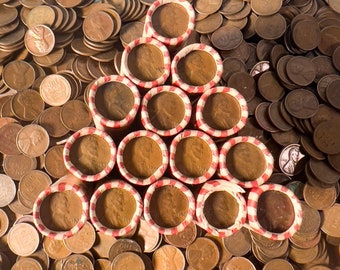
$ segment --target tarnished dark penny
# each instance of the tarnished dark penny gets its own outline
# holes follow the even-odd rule
[[[339,80],[340,78],[340,76],[335,74],[330,74],[332,75],[327,75],[319,79],[317,86],[317,92],[320,98],[327,103],[329,103],[328,102],[326,94],[326,90],[329,84],[336,80]]]
[[[254,115],[256,107],[261,103],[265,101],[261,98],[256,96],[254,98],[247,102],[248,108],[248,114],[250,115]]]
[[[235,48],[240,45],[243,40],[243,35],[240,29],[236,27],[230,26],[224,26],[226,27],[222,27],[212,33],[211,37],[211,41],[216,48],[222,50],[231,50]]]
[[[283,173],[273,173],[268,180],[267,183],[279,184],[283,184],[291,181],[291,177],[290,177],[287,175]]]
[[[10,123],[0,128],[0,137],[1,141],[0,148],[0,152],[7,155],[16,155],[20,154],[20,152],[18,148],[16,143],[16,139],[17,135],[22,128],[22,126],[16,123]]]
[[[340,177],[340,173],[334,170],[327,162],[328,161],[317,160],[313,158],[311,158],[309,162],[310,169],[313,174],[318,179],[323,183],[333,185],[337,183]]]
[[[287,74],[287,64],[289,60],[293,58],[293,56],[291,55],[283,55],[278,61],[276,67],[276,71],[278,76],[283,83],[285,83],[285,85],[290,85],[294,84],[289,78]]]
[[[269,117],[268,111],[271,103],[267,102],[261,102],[257,107],[255,111],[255,117],[258,124],[265,130],[269,132],[276,132],[280,130],[275,126],[274,126]]]
[[[223,1],[221,7],[219,11],[221,14],[228,15],[234,14],[240,12],[243,8],[245,4],[244,1],[236,0],[225,0],[227,1]]]
[[[234,88],[240,92],[246,100],[247,101],[251,100],[255,96],[256,92],[256,84],[254,79],[249,73],[243,72],[235,72],[229,77],[227,85],[230,87]]]
[[[273,71],[266,71],[261,74],[257,82],[258,88],[259,91],[263,98],[264,98],[268,101],[274,102],[279,100],[284,96],[285,92],[285,88],[280,84],[276,75]]]
[[[280,0],[269,1],[253,0],[251,3],[251,7],[254,12],[259,15],[264,16],[268,16],[276,13],[277,12],[278,12],[282,5],[282,1]]]
[[[257,56],[260,61],[268,61],[270,58],[270,53],[272,49],[274,46],[278,45],[276,41],[272,40],[261,39],[257,44],[256,48],[256,52]]]
[[[255,24],[255,30],[258,36],[259,36],[264,39],[269,40],[275,40],[281,37],[285,33],[286,29],[286,21],[284,17],[280,14],[278,13],[273,14],[275,15],[265,16],[259,16],[256,21]]]
[[[339,172],[340,172],[340,153],[337,154],[329,155],[327,157],[329,163],[333,168],[334,169]]]
[[[321,55],[313,58],[312,61],[316,70],[316,76],[314,81],[317,83],[319,80],[325,76],[338,73],[334,66],[330,57]]]
[[[334,51],[332,55],[332,61],[335,68],[339,71],[340,71],[340,46],[338,46]]]
[[[244,62],[238,58],[236,57],[228,57],[223,60],[223,70],[222,77],[225,82],[227,82],[232,74],[236,72],[247,72],[247,68]]]
[[[290,144],[295,144],[299,143],[300,139],[300,137],[298,133],[293,129],[291,129],[287,131],[282,131],[271,133],[272,138],[279,144],[283,146],[286,146]]]
[[[240,44],[239,46],[238,46],[234,49],[226,51],[221,51],[220,53],[223,59],[230,57],[236,57],[240,59],[241,61],[246,62],[247,62],[250,56],[250,49],[249,44],[245,41],[243,40]]]
[[[293,116],[300,119],[304,119],[309,118],[316,114],[318,110],[319,103],[317,98],[312,92],[305,89],[298,89],[290,92],[288,94],[285,99],[284,104],[288,112]]]
[[[335,108],[339,110],[340,110],[340,78],[339,80],[335,80],[328,85],[326,89],[326,97],[329,103]]]
[[[287,68],[287,74],[290,80],[294,82],[296,84],[302,86],[306,86],[312,83],[314,80],[316,76],[316,70],[312,62],[309,58],[301,56],[296,56],[292,58],[287,62],[286,70]]]
[[[282,131],[288,131],[292,129],[293,127],[282,117],[280,109],[281,103],[280,101],[276,101],[278,102],[274,102],[269,105],[268,110],[269,118],[273,124],[275,126],[281,130]]]
[[[340,130],[338,127],[338,123],[334,121],[327,121],[320,123],[315,129],[313,136],[313,140],[317,148],[321,151],[327,154],[336,154],[340,152]]]
[[[324,154],[316,148],[312,139],[312,138],[309,137],[305,135],[302,135],[300,140],[301,146],[302,151],[312,157],[318,160],[323,160],[326,158]]]
[[[275,69],[277,65],[278,60],[282,57],[289,54],[288,52],[282,44],[277,44],[273,46],[270,52],[270,58],[271,64],[274,68]]]
[[[321,40],[319,44],[318,48],[323,54],[331,57],[334,51],[337,47],[340,42],[340,27],[338,26],[330,26],[323,28],[321,31]]]

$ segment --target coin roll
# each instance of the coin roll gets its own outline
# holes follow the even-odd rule
[[[183,42],[188,39],[195,26],[195,12],[192,6],[189,2],[182,0],[178,0],[174,1],[170,0],[157,0],[151,4],[147,12],[145,20],[143,36],[148,37],[152,37],[158,40],[164,44],[170,46],[178,46]],[[159,8],[168,4],[176,4],[180,5],[187,14],[188,20],[187,25],[183,25],[183,21],[179,21],[173,22],[179,24],[185,28],[184,32],[178,36],[174,37],[168,37],[164,36],[157,32],[152,22],[153,21],[153,17],[158,8]],[[163,15],[169,15],[169,13]]]
[[[195,214],[195,200],[193,195],[189,188],[179,181],[167,178],[162,178],[149,186],[144,197],[144,217],[146,221],[154,230],[158,231],[158,233],[168,235],[173,235],[184,230],[190,223],[193,219]]]
[[[88,99],[89,106],[95,125],[99,129],[104,130],[108,130],[108,131],[125,127],[129,126],[134,120],[140,105],[140,95],[138,90],[134,83],[133,83],[127,78],[122,76],[114,75],[109,76],[101,77],[95,81],[90,89],[89,94],[89,101]],[[104,113],[99,110],[102,108],[97,108],[96,101],[96,97],[98,98],[98,93],[103,85],[103,87],[110,82],[115,84],[114,88],[126,90],[130,90],[130,95],[132,100],[131,105],[127,109],[123,109],[125,114],[126,115],[115,115],[115,111],[123,110],[119,107],[124,104],[120,104],[122,97],[114,98],[110,97],[108,98],[102,97],[102,99],[112,101],[119,102],[111,105],[114,111],[109,111],[105,113],[109,115],[104,117]],[[105,106],[109,107],[110,103]],[[109,118],[110,115],[114,115],[113,116]]]
[[[220,81],[223,71],[223,67],[222,60],[218,52],[210,46],[200,43],[195,43],[185,47],[175,54],[171,63],[172,84],[179,87],[190,94],[202,93],[215,86]]]
[[[284,186],[277,184],[265,184],[258,187],[252,189],[249,194],[247,204],[247,208],[248,218],[250,229],[259,234],[265,237],[269,238],[273,240],[284,240],[292,236],[299,230],[302,220],[302,211],[301,204],[299,200],[291,190]],[[294,213],[293,220],[291,224],[285,231],[281,232],[274,232],[270,231],[262,226],[259,221],[259,200],[264,193],[269,191],[274,191],[286,197],[290,202]],[[288,218],[289,211],[283,207],[285,207],[282,203],[280,206],[281,209],[276,208],[276,212],[280,211],[284,211],[285,220],[289,219]],[[274,222],[278,223],[274,219],[273,223]]]
[[[117,163],[119,171],[126,180],[133,184],[145,186],[145,185],[149,185],[162,177],[166,170],[169,162],[167,146],[163,140],[156,134],[150,131],[142,130],[132,132],[125,136],[118,146],[117,155]]]
[[[111,172],[115,164],[116,156],[116,147],[111,137],[105,132],[93,127],[86,127],[76,132],[68,138],[65,144],[63,152],[63,160],[68,171],[76,177],[84,181],[91,182],[97,181],[103,178]]]
[[[141,121],[145,129],[152,131],[161,136],[172,136],[177,134],[183,130],[186,127],[190,120],[192,111],[192,107],[189,99],[185,92],[176,86],[163,85],[150,89],[143,98],[141,105]],[[170,97],[172,102],[168,102]]]
[[[199,192],[196,202],[196,218],[198,226],[199,226],[211,234],[222,238],[230,236],[240,230],[245,223],[247,214],[246,202],[242,194],[245,191],[237,185],[221,179],[206,181]],[[229,223],[224,229],[220,224],[226,224]],[[216,220],[218,220],[218,227],[216,224]],[[210,223],[209,220],[214,222],[214,224]],[[215,196],[215,198],[211,197]]]
[[[156,39],[144,37],[133,40],[127,45],[122,53],[121,66],[120,72],[122,76],[126,76],[135,84],[140,87],[147,89],[161,85],[166,81],[170,74],[170,64],[171,62],[169,52],[165,45]]]
[[[248,116],[248,109],[246,100],[244,98],[236,89],[227,87],[214,87],[204,92],[198,101],[196,109],[196,121],[197,127],[211,136],[220,138],[230,136],[236,133],[245,126]]]
[[[223,178],[239,185],[245,188],[250,188],[259,186],[266,182],[272,174],[274,166],[274,160],[272,155],[266,146],[260,141],[254,137],[248,136],[237,136],[225,142],[220,150],[219,157],[219,176]],[[254,160],[258,161],[254,164]]]
[[[218,166],[218,150],[212,138],[204,132],[196,130],[184,130],[173,139],[170,146],[170,166],[171,172],[175,178],[186,184],[194,185],[204,183],[212,177],[216,171]]]
[[[132,229],[136,227],[139,222],[143,209],[143,203],[140,195],[136,189],[126,182],[121,180],[114,180],[103,184],[98,187],[93,194],[90,201],[90,208],[89,212],[92,223],[97,230],[107,235],[117,237],[127,235]],[[109,196],[111,196],[116,202],[109,201]],[[105,207],[104,214],[101,208],[101,205]],[[119,223],[125,223],[122,227]],[[105,198],[102,198],[105,196],[107,197],[107,202]],[[108,225],[113,225],[112,227],[108,227]],[[116,206],[120,204],[120,208]]]
[[[33,220],[36,227],[42,235],[55,239],[60,240],[71,237],[75,234],[82,228],[88,217],[88,208],[89,210],[88,199],[83,190],[77,185],[73,185],[61,183],[49,187],[39,194],[39,195],[33,206]],[[80,201],[80,209],[75,209],[81,213],[81,215],[75,226],[74,226],[69,230],[58,231],[48,228],[44,223],[42,219],[45,216],[41,214],[41,207],[44,201],[50,196],[54,194],[60,193],[70,191],[73,195],[78,197]]]

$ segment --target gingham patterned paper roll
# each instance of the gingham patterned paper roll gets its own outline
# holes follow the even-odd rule
[[[170,148],[170,168],[173,175],[179,180],[187,184],[193,185],[198,184],[204,183],[212,177],[216,171],[218,166],[218,150],[214,142],[209,135],[201,131],[195,130],[185,130],[180,133],[175,137],[171,143]],[[209,169],[202,175],[198,177],[190,177],[185,175],[177,168],[175,160],[176,150],[177,146],[181,140],[190,137],[194,137],[199,138],[205,141],[208,145],[211,151],[212,158]]]
[[[133,83],[127,78],[123,76],[113,75],[101,77],[95,81],[90,89],[89,94],[89,107],[94,120],[94,122],[97,128],[102,129],[108,128],[111,129],[116,129],[128,126],[132,123],[136,115],[139,108],[140,102],[140,96],[139,91],[134,83]],[[113,82],[120,83],[128,87],[131,91],[134,97],[134,104],[132,108],[123,120],[117,121],[110,119],[108,119],[99,113],[95,103],[95,97],[97,92],[101,86],[109,82]]]
[[[247,208],[249,228],[255,232],[265,237],[269,238],[273,240],[282,240],[287,239],[294,235],[295,232],[299,230],[302,220],[302,215],[303,215],[300,202],[293,192],[286,187],[278,184],[265,184],[261,186],[252,189],[248,195]],[[262,193],[271,190],[279,191],[288,196],[293,206],[295,214],[295,218],[291,226],[284,232],[280,233],[276,233],[268,231],[261,226],[258,221],[257,212],[257,207],[259,198]]]
[[[64,183],[53,185],[49,187],[40,193],[34,204],[33,209],[33,220],[35,225],[39,232],[45,236],[55,239],[60,240],[71,237],[75,234],[82,228],[88,217],[88,208],[89,210],[88,200],[85,194],[82,190],[79,185],[72,185]],[[43,223],[41,219],[40,212],[40,208],[43,202],[50,194],[58,192],[62,192],[64,191],[72,191],[78,196],[81,201],[82,207],[82,213],[81,217],[75,226],[71,230],[67,231],[54,231],[46,227]]]
[[[65,144],[63,152],[63,157],[65,165],[69,172],[78,178],[84,181],[91,182],[97,181],[103,178],[111,172],[115,164],[116,156],[116,147],[114,142],[110,136],[105,132],[100,130],[93,127],[86,127],[76,132],[68,138]],[[77,168],[75,166],[71,161],[70,156],[70,150],[75,141],[79,138],[87,135],[98,135],[106,141],[110,148],[110,159],[108,163],[104,169],[100,172],[94,175],[87,175],[82,172]]]
[[[195,12],[192,6],[188,1],[184,0],[157,0],[150,6],[147,12],[145,20],[143,36],[148,37],[152,37],[158,40],[164,44],[171,46],[175,46],[180,45],[183,41],[187,40],[189,36],[193,30],[195,25]],[[183,6],[187,13],[188,13],[189,19],[188,25],[186,31],[181,35],[177,37],[171,38],[165,37],[156,32],[152,24],[152,17],[154,13],[157,8],[168,3],[175,3]]]
[[[168,166],[169,159],[168,158],[168,150],[166,145],[162,139],[156,134],[150,131],[142,130],[132,132],[123,138],[118,147],[117,154],[117,164],[120,172],[125,179],[131,183],[138,185],[149,185],[157,180],[162,177],[166,170]],[[132,140],[140,137],[147,137],[155,141],[160,148],[162,155],[162,164],[155,171],[150,177],[144,178],[140,178],[131,174],[127,169],[124,163],[124,151],[128,143]]]
[[[242,228],[246,221],[247,213],[246,201],[241,193],[245,192],[242,188],[237,185],[222,179],[208,181],[203,185],[199,192],[196,202],[196,218],[198,226],[199,226],[211,234],[220,237],[226,237],[231,235],[235,233]],[[204,214],[204,205],[206,200],[212,193],[218,191],[224,191],[232,195],[237,202],[239,207],[237,216],[234,224],[227,228],[222,229],[214,227],[209,223]]]
[[[245,126],[248,116],[248,110],[247,103],[243,96],[234,88],[225,87],[221,86],[222,87],[215,87],[208,90],[203,93],[199,99],[197,104],[196,111],[196,123],[197,127],[213,137],[227,137],[232,135],[236,133]],[[225,130],[219,130],[215,129],[208,125],[203,116],[204,107],[210,95],[211,96],[217,93],[224,93],[229,95],[233,97],[238,101],[240,108],[241,113],[240,118],[236,125],[229,129]]]
[[[140,87],[148,89],[156,86],[161,85],[166,81],[170,74],[170,67],[171,61],[170,57],[169,52],[165,45],[159,41],[155,39],[147,37],[139,38],[134,40],[127,45],[124,50],[122,55],[121,66],[120,74],[123,76],[127,76],[131,81]],[[147,44],[152,45],[156,48],[162,53],[163,57],[164,64],[163,68],[164,68],[162,75],[156,79],[152,81],[143,81],[139,79],[133,74],[129,68],[128,63],[128,59],[132,50],[142,44]],[[149,57],[153,57],[151,54]]]
[[[273,171],[274,165],[274,159],[272,155],[266,146],[262,142],[255,138],[250,136],[239,136],[230,139],[224,144],[220,150],[219,157],[219,176],[223,178],[239,185],[245,188],[250,188],[257,187],[261,185],[267,181],[271,175]],[[244,142],[250,143],[255,146],[259,148],[262,152],[265,160],[265,167],[262,175],[255,179],[250,181],[243,181],[239,179],[232,175],[227,167],[226,158],[230,149],[234,146],[239,143],[246,143]],[[257,160],[253,160],[254,164],[256,164]]]
[[[222,74],[223,70],[223,66],[221,58],[219,54],[215,49],[210,46],[203,44],[199,43],[195,43],[185,47],[178,52],[174,57],[171,63],[172,84],[179,87],[185,91],[190,94],[202,93],[213,87],[220,81]],[[193,51],[203,51],[208,53],[212,56],[215,61],[216,65],[216,72],[213,78],[207,83],[203,85],[197,85],[199,86],[191,85],[187,84],[182,80],[178,71],[177,66],[180,60],[186,56]]]
[[[136,227],[139,222],[143,209],[143,203],[140,194],[129,184],[124,181],[120,180],[114,180],[103,184],[98,187],[93,194],[90,201],[90,207],[89,212],[91,221],[95,228],[99,231],[107,235],[115,237],[123,236],[128,234],[132,230]],[[96,209],[96,205],[99,198],[104,192],[108,190],[114,188],[123,189],[129,192],[134,197],[136,204],[136,208],[133,216],[129,224],[123,228],[117,229],[109,228],[103,225],[100,221],[97,216]]]
[[[193,195],[189,188],[182,183],[176,180],[167,178],[162,178],[149,186],[144,197],[144,217],[148,224],[155,230],[160,234],[171,235],[176,234],[180,232],[186,228],[190,223],[193,219],[195,215],[195,200]],[[155,223],[151,216],[150,211],[150,204],[151,198],[156,189],[167,185],[175,187],[179,189],[187,197],[189,205],[188,206],[188,212],[186,217],[180,224],[175,227],[170,228],[166,228],[162,227]]]
[[[149,130],[156,133],[161,136],[172,136],[179,133],[186,127],[190,120],[191,116],[192,108],[190,100],[184,91],[177,87],[166,85],[156,87],[149,90],[144,97],[141,104],[141,121],[145,129]],[[158,94],[163,92],[167,92],[176,94],[180,97],[183,102],[184,108],[185,106],[185,111],[184,116],[180,123],[174,128],[167,130],[161,130],[155,127],[151,122],[150,118],[153,117],[149,113],[147,109],[149,101]]]

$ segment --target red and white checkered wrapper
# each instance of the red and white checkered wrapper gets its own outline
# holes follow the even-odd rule
[[[87,220],[89,207],[88,203],[88,199],[81,187],[78,185],[72,185],[64,183],[60,183],[51,186],[46,189],[40,193],[34,204],[33,209],[33,220],[35,225],[39,232],[45,236],[55,239],[60,240],[71,237],[79,231]],[[82,215],[80,219],[76,225],[72,229],[68,231],[54,231],[46,227],[43,223],[41,219],[40,212],[40,208],[43,200],[47,198],[50,194],[58,192],[62,192],[65,191],[72,191],[78,196],[81,201],[82,205]]]
[[[293,192],[286,187],[278,184],[265,184],[259,187],[255,188],[251,190],[248,196],[247,207],[248,216],[249,228],[255,232],[265,237],[269,238],[273,240],[282,240],[287,239],[294,235],[295,232],[299,230],[302,220],[302,215],[303,215],[300,202]],[[292,225],[285,232],[281,233],[275,233],[268,231],[261,226],[258,221],[257,214],[257,207],[259,198],[262,193],[269,190],[273,190],[282,192],[289,197],[293,206],[295,214],[295,218]]]
[[[89,92],[89,107],[95,124],[97,128],[103,130],[106,128],[112,129],[116,129],[128,126],[133,122],[138,111],[140,103],[140,95],[139,91],[134,83],[127,78],[123,76],[113,75],[101,77],[96,80],[93,84]],[[128,87],[131,91],[134,97],[134,104],[132,108],[125,118],[119,121],[111,120],[113,119],[108,119],[99,113],[95,103],[95,97],[97,92],[101,86],[110,82],[115,82],[123,84]]]
[[[112,170],[115,164],[116,156],[116,147],[114,142],[110,136],[105,132],[100,130],[93,127],[86,127],[76,132],[68,138],[65,144],[63,152],[63,157],[65,165],[69,172],[78,178],[84,181],[91,182],[97,181],[103,178],[109,174]],[[74,142],[79,138],[88,135],[97,135],[104,139],[108,144],[110,148],[110,159],[106,167],[100,172],[94,175],[87,175],[82,172],[71,162],[69,154],[70,154],[70,150]]]
[[[141,217],[143,210],[143,203],[140,195],[135,188],[126,182],[121,180],[114,180],[103,184],[98,187],[93,194],[90,201],[90,207],[89,212],[91,221],[95,228],[99,231],[105,234],[110,236],[117,237],[126,235],[136,227]],[[106,227],[100,222],[97,216],[96,211],[96,205],[99,198],[104,192],[108,190],[114,188],[123,189],[129,192],[134,198],[136,202],[136,208],[133,217],[130,222],[126,227],[118,229],[114,229]]]
[[[167,178],[162,178],[149,186],[144,197],[144,217],[146,221],[154,230],[158,231],[158,233],[168,235],[172,235],[182,231],[193,221],[195,214],[195,199],[190,189],[182,183],[176,180]],[[188,212],[186,218],[180,224],[175,227],[170,228],[166,228],[162,227],[155,223],[151,216],[150,211],[150,204],[151,198],[153,194],[156,189],[168,185],[173,186],[177,188],[184,193],[188,200],[189,205],[188,206]]]
[[[215,49],[210,46],[203,44],[199,43],[195,43],[185,47],[178,52],[174,57],[171,63],[172,84],[179,87],[185,91],[190,94],[202,93],[213,87],[220,81],[222,74],[223,70],[223,66],[221,58],[219,54]],[[207,83],[203,85],[196,86],[187,84],[180,78],[180,74],[178,74],[177,66],[179,61],[191,52],[196,50],[200,51],[204,51],[210,54],[214,58],[216,65],[216,71],[215,75],[212,80]]]
[[[145,186],[151,184],[163,176],[168,166],[168,150],[166,145],[162,139],[156,134],[150,131],[142,130],[138,130],[140,131],[135,131],[130,133],[126,136],[123,139],[120,143],[118,147],[117,154],[117,164],[120,172],[124,178],[128,181],[133,184]],[[154,140],[159,146],[162,153],[162,164],[150,177],[146,178],[139,178],[131,174],[126,168],[124,164],[123,155],[126,145],[132,140],[139,137],[147,137]]]
[[[177,87],[166,85],[156,87],[149,90],[143,98],[141,105],[141,121],[145,129],[152,131],[156,133],[161,136],[172,136],[177,134],[185,128],[189,122],[191,117],[192,108],[190,100],[184,91]],[[182,100],[185,107],[185,112],[184,117],[177,127],[173,128],[169,130],[160,130],[153,126],[150,120],[150,116],[147,109],[148,103],[153,97],[162,92],[170,92],[175,94],[179,96]]]
[[[192,6],[188,1],[184,0],[158,0],[154,2],[149,8],[146,15],[144,27],[144,31],[143,36],[146,37],[152,37],[158,40],[164,44],[168,46],[175,46],[180,45],[183,41],[187,40],[193,30],[195,26],[195,12]],[[170,38],[162,36],[158,33],[157,33],[152,24],[152,18],[153,14],[157,8],[168,3],[175,3],[180,5],[184,7],[188,14],[189,18],[187,29],[181,36]]]
[[[215,87],[208,90],[203,93],[199,99],[196,108],[196,123],[197,127],[213,137],[227,137],[232,135],[236,133],[245,126],[248,116],[248,108],[246,100],[244,98],[236,89],[222,86],[218,87]],[[217,93],[224,93],[228,94],[233,97],[238,101],[240,108],[241,112],[241,116],[237,124],[233,127],[227,130],[218,130],[214,129],[208,125],[205,121],[203,117],[203,113],[204,107],[210,95],[216,94]]]
[[[272,155],[266,146],[262,142],[255,138],[250,136],[239,136],[230,139],[224,144],[220,150],[219,157],[219,176],[230,181],[239,185],[245,188],[250,188],[257,187],[263,184],[268,180],[271,175],[273,171],[274,165],[274,159]],[[231,174],[227,167],[226,161],[226,157],[230,149],[234,146],[239,143],[243,143],[245,142],[250,143],[259,148],[262,152],[264,156],[266,163],[265,168],[261,176],[251,181],[243,181],[238,179]],[[255,160],[252,162],[256,163],[257,161]]]
[[[198,225],[209,233],[216,236],[221,237],[226,237],[236,233],[236,232],[242,228],[246,221],[247,213],[246,201],[241,193],[245,192],[241,187],[233,183],[220,179],[215,180],[211,180],[205,183],[200,190],[196,202],[196,215],[197,225]],[[223,229],[217,228],[211,225],[207,220],[204,214],[204,205],[206,200],[212,193],[218,191],[223,191],[227,192],[234,197],[237,202],[239,206],[238,213],[234,224],[227,228]]]
[[[185,130],[180,133],[175,137],[171,143],[170,148],[170,167],[171,171],[175,178],[187,184],[193,185],[198,184],[204,183],[212,177],[216,171],[218,166],[218,150],[216,145],[210,136],[205,133],[201,131],[195,130]],[[212,157],[211,164],[209,168],[204,175],[198,177],[192,178],[194,177],[189,177],[185,175],[177,169],[175,162],[175,158],[176,150],[178,143],[183,139],[189,137],[197,137],[205,141],[209,146],[211,151]]]
[[[156,86],[161,85],[166,81],[170,74],[170,69],[171,61],[169,52],[167,48],[164,44],[157,40],[149,37],[139,38],[134,40],[127,45],[124,50],[122,55],[121,66],[120,74],[127,77],[134,83],[140,87],[148,89]],[[151,81],[143,81],[137,78],[130,70],[128,66],[128,60],[130,53],[133,49],[142,44],[149,44],[154,46],[161,51],[164,61],[164,70],[161,76],[155,80]]]

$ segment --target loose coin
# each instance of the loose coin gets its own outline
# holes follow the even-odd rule
[[[130,251],[140,253],[142,253],[142,250],[140,246],[136,241],[129,239],[125,239],[121,238],[114,242],[109,251],[108,257],[111,262],[113,261],[115,257],[124,252]]]
[[[73,100],[65,103],[61,109],[60,113],[60,117],[63,124],[66,128],[73,131],[77,131],[85,127],[90,126],[90,125],[92,121],[92,117],[90,111],[88,107],[84,102],[77,100]]]
[[[269,40],[275,40],[281,37],[285,33],[286,29],[286,21],[284,17],[280,14],[278,13],[273,14],[275,15],[263,16],[258,16],[258,17],[255,23],[255,30],[258,36],[259,36],[264,39]]]
[[[87,270],[94,270],[93,264],[89,258],[82,254],[73,254],[71,255],[65,259],[65,261],[62,265],[62,270],[66,270],[81,269],[80,267]]]
[[[3,164],[3,168],[6,174],[14,180],[20,180],[22,176],[29,172],[29,171],[33,170],[37,168],[37,160],[34,158],[28,157],[24,155],[20,154],[22,155],[7,155],[4,157]]]
[[[43,242],[43,247],[48,256],[54,260],[63,259],[71,255],[71,251],[67,249],[63,240],[58,240],[48,237],[44,237]]]
[[[55,39],[53,31],[48,27],[45,25],[35,25],[27,30],[25,36],[25,44],[26,48],[32,55],[37,56],[43,56],[47,55],[53,50],[55,43]]]
[[[230,50],[234,49],[240,45],[243,40],[243,35],[240,29],[236,27],[232,26],[225,26],[220,28],[213,32],[211,37],[211,41],[216,48],[222,50]]]
[[[143,261],[141,257],[137,254],[132,252],[124,252],[115,257],[111,264],[111,270],[121,270],[125,268],[139,270],[144,270],[145,266]],[[162,268],[158,268],[156,264],[155,266],[155,270],[160,269]],[[176,260],[176,258],[172,257],[172,260]],[[168,254],[167,252],[167,256],[170,256],[169,252]],[[164,263],[164,257],[163,259],[162,257],[163,261]]]
[[[267,16],[272,15],[279,11],[282,5],[282,1],[280,0],[268,1],[255,0],[251,1],[251,9],[257,14],[263,16]]]
[[[335,108],[339,110],[340,110],[340,90],[340,80],[335,80],[328,85],[326,89],[326,97],[329,103]]]
[[[184,256],[180,250],[176,247],[169,245],[163,245],[163,246],[156,250],[152,256],[152,260],[154,267],[155,270],[159,270],[168,268],[171,269],[184,269],[185,264],[185,260]]]
[[[328,188],[323,188],[316,186],[311,185],[308,181],[307,182],[304,186],[303,195],[306,203],[313,208],[317,210],[322,210],[330,208],[335,202],[338,194],[338,188],[335,186]]]
[[[247,254],[251,249],[251,236],[247,228],[241,228],[241,230],[240,230],[234,234],[223,239],[223,243],[226,248],[232,255],[237,256],[243,256]]]
[[[64,104],[70,99],[71,93],[71,86],[69,82],[64,76],[56,74],[53,74],[46,76],[41,83],[40,88],[40,94],[45,102],[49,105],[54,106],[60,106]]]
[[[299,89],[289,92],[285,99],[284,103],[285,107],[290,114],[295,117],[301,119],[305,119],[310,118],[317,113],[319,107],[319,103],[317,98],[312,92],[305,89]]]
[[[16,192],[16,187],[14,182],[9,176],[2,174],[0,174],[0,180],[1,178],[0,185],[1,186],[0,193],[0,207],[4,207],[9,204],[14,200]]]
[[[176,233],[178,234],[169,235],[165,235],[164,238],[166,242],[179,248],[185,248],[189,246],[195,239],[197,235],[197,229],[195,223],[191,222],[185,229],[180,232]]]
[[[314,131],[313,138],[313,140],[317,148],[321,151],[327,154],[336,154],[340,152],[340,131],[338,128],[338,124],[334,121],[326,121],[319,124]]]
[[[287,63],[286,69],[288,77],[292,81],[296,84],[302,86],[306,86],[310,84],[314,81],[316,75],[316,71],[311,59],[301,56],[293,56]]]
[[[95,231],[91,223],[87,222],[86,222],[82,228],[75,234],[71,237],[66,239],[64,239],[65,246],[73,253],[84,253],[89,250],[93,245],[95,241],[95,235],[96,237]]]
[[[58,145],[52,147],[46,152],[45,157],[44,167],[46,171],[51,177],[56,178],[60,178],[68,173],[68,171],[65,165],[64,166],[63,156],[63,152],[64,146],[62,145]]]
[[[21,259],[17,261],[16,262],[12,267],[11,269],[13,270],[17,270],[26,268],[32,270],[43,270],[42,266],[39,262],[38,260],[32,258],[26,257]]]
[[[13,61],[5,65],[4,70],[3,68],[2,76],[5,84],[10,88],[17,90],[22,90],[27,89],[34,83],[35,77],[35,71],[32,65],[31,65],[27,62],[17,60],[19,61]]]
[[[291,176],[296,175],[299,171],[300,170],[299,161],[303,159],[304,155],[300,152],[300,145],[298,144],[292,144],[287,146],[281,151],[281,153],[279,159],[279,164],[281,171],[289,176]]]
[[[9,225],[9,220],[8,216],[4,210],[2,209],[0,209],[0,237],[2,237],[7,232]]]
[[[50,137],[59,138],[67,134],[70,130],[64,126],[61,120],[60,114],[62,109],[61,107],[49,107],[40,114],[39,121],[38,120],[39,125],[46,129],[46,130]]]

